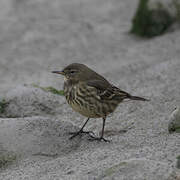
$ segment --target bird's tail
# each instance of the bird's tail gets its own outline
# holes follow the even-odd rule
[[[135,96],[131,96],[131,94],[128,98],[132,100],[146,101],[151,101],[148,99],[144,99],[146,98]]]

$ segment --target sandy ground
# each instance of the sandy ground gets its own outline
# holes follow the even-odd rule
[[[0,85],[0,98],[4,97],[9,103],[4,116],[0,117],[0,152],[11,152],[16,155],[16,160],[6,168],[0,170],[0,179],[5,180],[30,180],[74,179],[81,180],[108,179],[127,180],[156,180],[177,179],[176,159],[180,154],[180,133],[169,134],[167,129],[170,115],[176,106],[180,106],[180,29],[150,40],[137,38],[127,33],[131,26],[131,21],[137,5],[137,1],[125,0],[90,0],[55,0],[51,1],[45,0],[30,1],[20,0],[1,0],[0,5]],[[87,136],[78,137],[70,141],[68,132],[78,130],[85,118],[74,112],[67,105],[63,96],[53,95],[31,85],[33,83],[43,86],[52,86],[62,90],[63,80],[60,76],[49,73],[53,70],[58,70],[73,62],[84,63],[104,76],[115,85],[132,94],[150,98],[151,102],[126,102],[120,105],[111,117],[107,119],[105,137],[111,141],[110,143],[89,141]],[[87,130],[92,130],[97,134],[101,131],[102,119],[92,119],[87,126]],[[127,129],[127,133],[121,133],[121,129]]]

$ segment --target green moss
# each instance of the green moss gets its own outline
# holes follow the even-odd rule
[[[139,3],[136,13],[132,21],[133,23],[133,25],[131,29],[131,33],[136,33],[134,34],[142,35],[142,37],[145,33],[145,29],[146,25],[147,25],[147,21],[149,21],[150,14],[148,10],[148,0],[140,0]],[[144,28],[142,28],[143,26]]]
[[[6,154],[0,154],[0,168],[4,168],[13,163],[17,158],[17,157],[14,153],[10,153],[10,152]]]
[[[180,117],[176,117],[176,119],[174,121],[169,123],[168,128],[169,133],[175,133],[173,132],[180,133],[180,118],[179,120]]]
[[[43,90],[49,92],[53,93],[54,94],[60,95],[64,95],[64,91],[62,90],[58,90],[52,87],[42,87]]]
[[[53,87],[42,87],[36,84],[32,84],[33,86],[34,87],[42,89],[43,91],[50,92],[54,94],[63,96],[64,95],[64,91],[62,90],[58,90]]]
[[[7,103],[5,99],[2,99],[0,102],[0,112],[1,114],[5,112],[5,109],[7,105]]]
[[[180,127],[177,127],[175,131],[178,133],[180,133]]]
[[[165,33],[168,28],[173,24],[174,20],[174,19],[164,7],[159,2],[156,9],[150,9],[148,6],[148,4],[149,0],[139,0],[139,4],[136,12],[134,17],[132,21],[132,26],[130,32],[137,35],[142,37],[146,37],[150,38]]]
[[[176,13],[175,16],[176,20],[180,23],[180,1],[178,0],[172,0],[172,4],[175,9]]]
[[[176,124],[173,124],[169,126],[168,129],[169,133],[174,133],[172,132],[180,133],[180,127],[175,125]]]

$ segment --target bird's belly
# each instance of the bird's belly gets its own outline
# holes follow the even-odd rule
[[[91,118],[96,118],[105,117],[111,113],[115,110],[119,103],[118,101],[112,100],[100,100],[102,99],[98,98],[97,93],[94,89],[86,94],[83,92],[82,91],[83,87],[79,88],[78,86],[74,86],[66,92],[65,96],[68,103],[72,108],[75,111],[79,113],[84,116]]]
[[[74,110],[84,116],[91,118],[96,118],[105,117],[111,113],[114,112],[114,111],[118,105],[119,104],[111,104],[110,102],[106,103],[108,102],[105,103],[97,101],[94,101],[94,104],[90,103],[88,102],[90,101],[84,101],[84,104],[83,105],[74,100],[75,101],[68,102],[69,104],[72,108]]]
[[[86,105],[88,106],[80,106],[79,104],[75,103],[70,103],[70,105],[72,108],[74,110],[84,116],[91,118],[100,118],[101,116],[102,115],[98,114],[97,109],[93,108],[95,107],[90,106]]]

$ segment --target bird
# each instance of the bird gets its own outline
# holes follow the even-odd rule
[[[108,142],[110,141],[104,138],[104,132],[106,119],[109,114],[113,113],[118,106],[122,102],[126,99],[144,101],[150,101],[142,97],[134,96],[128,93],[113,85],[107,80],[102,76],[91,69],[87,66],[83,64],[77,63],[72,63],[63,69],[59,71],[52,71],[52,73],[60,74],[64,76],[64,94],[67,102],[71,107],[75,111],[88,118],[87,119],[79,131],[71,133],[74,134],[68,139],[72,139],[77,136],[83,133],[89,134],[93,140],[96,140]],[[84,127],[85,127],[90,118],[102,118],[103,121],[101,133],[99,137],[93,136],[91,131],[84,131]]]

